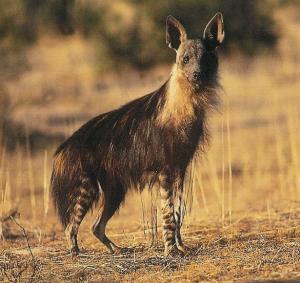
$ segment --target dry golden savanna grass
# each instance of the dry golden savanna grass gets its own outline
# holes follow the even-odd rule
[[[283,33],[276,53],[266,53],[257,58],[221,58],[220,78],[225,92],[221,94],[222,104],[219,110],[210,114],[211,143],[206,153],[191,165],[192,183],[187,185],[187,213],[182,233],[187,245],[191,248],[184,258],[164,258],[160,235],[161,229],[157,193],[130,194],[119,212],[108,225],[108,235],[119,244],[130,249],[122,254],[110,255],[88,230],[98,209],[86,218],[80,230],[79,242],[84,252],[75,260],[69,255],[64,235],[49,198],[49,182],[54,146],[48,146],[37,151],[28,143],[20,146],[13,152],[9,152],[2,143],[0,153],[0,216],[5,216],[11,208],[17,208],[21,217],[0,222],[0,280],[6,282],[44,282],[159,281],[165,282],[212,281],[226,281],[251,282],[255,280],[300,280],[300,134],[300,82],[299,77],[300,23],[295,10],[285,9],[276,15]],[[77,35],[64,40],[44,37],[29,52],[30,69],[15,81],[5,85],[15,106],[11,115],[15,122],[26,122],[27,129],[67,136],[82,123],[92,116],[115,107],[156,88],[167,78],[169,66],[162,66],[143,74],[126,70],[122,74],[99,77],[94,70],[95,57],[92,47]]]

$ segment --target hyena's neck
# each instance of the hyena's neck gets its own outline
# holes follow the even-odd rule
[[[176,65],[174,65],[171,75],[167,83],[164,95],[164,101],[160,113],[158,117],[158,122],[164,125],[168,125],[172,127],[178,127],[182,126],[187,123],[198,120],[199,113],[205,116],[205,113],[210,103],[208,97],[211,96],[210,91],[207,89],[198,90],[194,87],[191,84],[180,70],[178,70]]]

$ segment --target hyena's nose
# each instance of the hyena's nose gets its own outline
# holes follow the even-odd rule
[[[200,72],[193,72],[193,78],[195,81],[200,79]]]

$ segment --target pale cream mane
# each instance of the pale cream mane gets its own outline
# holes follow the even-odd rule
[[[165,126],[177,127],[181,125],[188,120],[193,119],[195,113],[194,106],[196,102],[193,90],[190,85],[183,73],[179,70],[175,64],[172,70],[171,76],[169,82],[167,86],[165,97],[166,100],[161,110],[159,115],[157,117],[157,121],[160,125]]]

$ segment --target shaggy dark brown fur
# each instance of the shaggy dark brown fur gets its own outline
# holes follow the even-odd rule
[[[224,37],[222,14],[218,13],[209,23],[205,29],[203,39],[189,40],[183,27],[172,15],[167,18],[167,45],[177,51],[176,63],[173,68],[170,78],[156,91],[130,102],[118,109],[98,116],[89,121],[79,129],[56,150],[51,182],[53,198],[61,221],[65,227],[67,236],[71,243],[71,250],[73,254],[78,254],[77,235],[79,226],[86,213],[98,200],[101,194],[104,201],[104,206],[92,228],[94,233],[113,253],[118,247],[105,236],[105,226],[123,201],[128,190],[133,187],[140,191],[147,185],[152,188],[154,184],[159,183],[162,202],[165,253],[183,254],[184,248],[180,237],[181,213],[181,198],[186,170],[198,147],[204,144],[207,138],[206,123],[207,110],[215,104],[218,86],[217,79],[217,73],[218,61],[215,49],[222,41]]]

